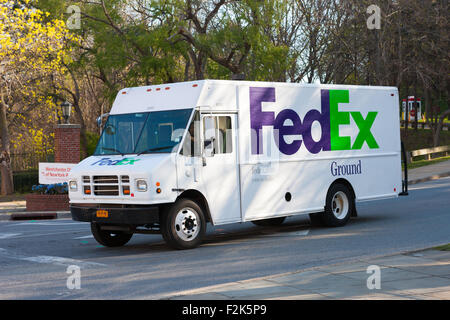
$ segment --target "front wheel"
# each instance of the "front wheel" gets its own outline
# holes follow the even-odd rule
[[[187,199],[179,199],[165,212],[161,218],[161,232],[164,239],[171,247],[178,249],[190,249],[199,246],[206,231],[206,220],[202,209],[194,201]]]
[[[325,212],[320,216],[321,220],[326,226],[333,227],[338,227],[343,226],[347,223],[350,218],[355,207],[354,202],[354,198],[351,192],[347,186],[343,184],[338,183],[331,186],[327,194],[325,208]]]
[[[91,225],[91,231],[94,237],[97,242],[104,246],[111,247],[119,247],[125,245],[132,237],[133,233],[126,233],[119,231],[114,231],[102,230],[99,224],[92,222]]]

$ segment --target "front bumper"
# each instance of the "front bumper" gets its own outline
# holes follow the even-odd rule
[[[107,206],[95,207],[91,207],[71,205],[70,208],[72,219],[76,221],[87,222],[94,222],[104,224],[131,225],[142,225],[159,222],[159,208],[156,206],[141,207],[137,208],[115,207],[108,208]],[[107,217],[97,217],[97,210],[107,211]]]

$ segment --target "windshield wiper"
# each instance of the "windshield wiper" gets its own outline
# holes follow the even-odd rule
[[[102,147],[102,149],[110,151],[118,152],[121,156],[123,156],[126,154],[117,149],[113,148]]]
[[[153,151],[158,151],[170,148],[172,148],[175,146],[163,146],[165,147],[161,147],[151,148],[147,149],[138,153],[137,156],[141,155],[141,154]]]

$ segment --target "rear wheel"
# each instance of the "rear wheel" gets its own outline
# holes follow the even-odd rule
[[[252,221],[253,224],[260,226],[277,226],[281,225],[284,221],[286,217],[278,217],[280,218],[275,218],[260,220]]]
[[[91,231],[96,241],[102,245],[109,247],[119,247],[124,245],[129,242],[132,237],[133,233],[126,233],[119,231],[101,230],[101,226],[99,224],[92,222],[91,225]]]
[[[347,223],[350,218],[355,207],[354,198],[351,192],[347,186],[343,184],[337,183],[330,187],[329,191],[328,191],[326,200],[325,211],[320,218],[323,223],[327,226],[332,227],[336,227],[343,226]]]
[[[206,231],[206,221],[202,209],[194,201],[187,199],[180,199],[175,202],[176,203],[165,211],[161,218],[161,232],[164,239],[171,247],[178,249],[190,249],[199,246]]]

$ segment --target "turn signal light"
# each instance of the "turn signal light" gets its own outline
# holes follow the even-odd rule
[[[123,194],[126,195],[130,195],[130,190],[129,186],[123,186]]]
[[[84,189],[84,193],[88,195],[92,194],[91,193],[91,190],[89,186],[85,186]]]

